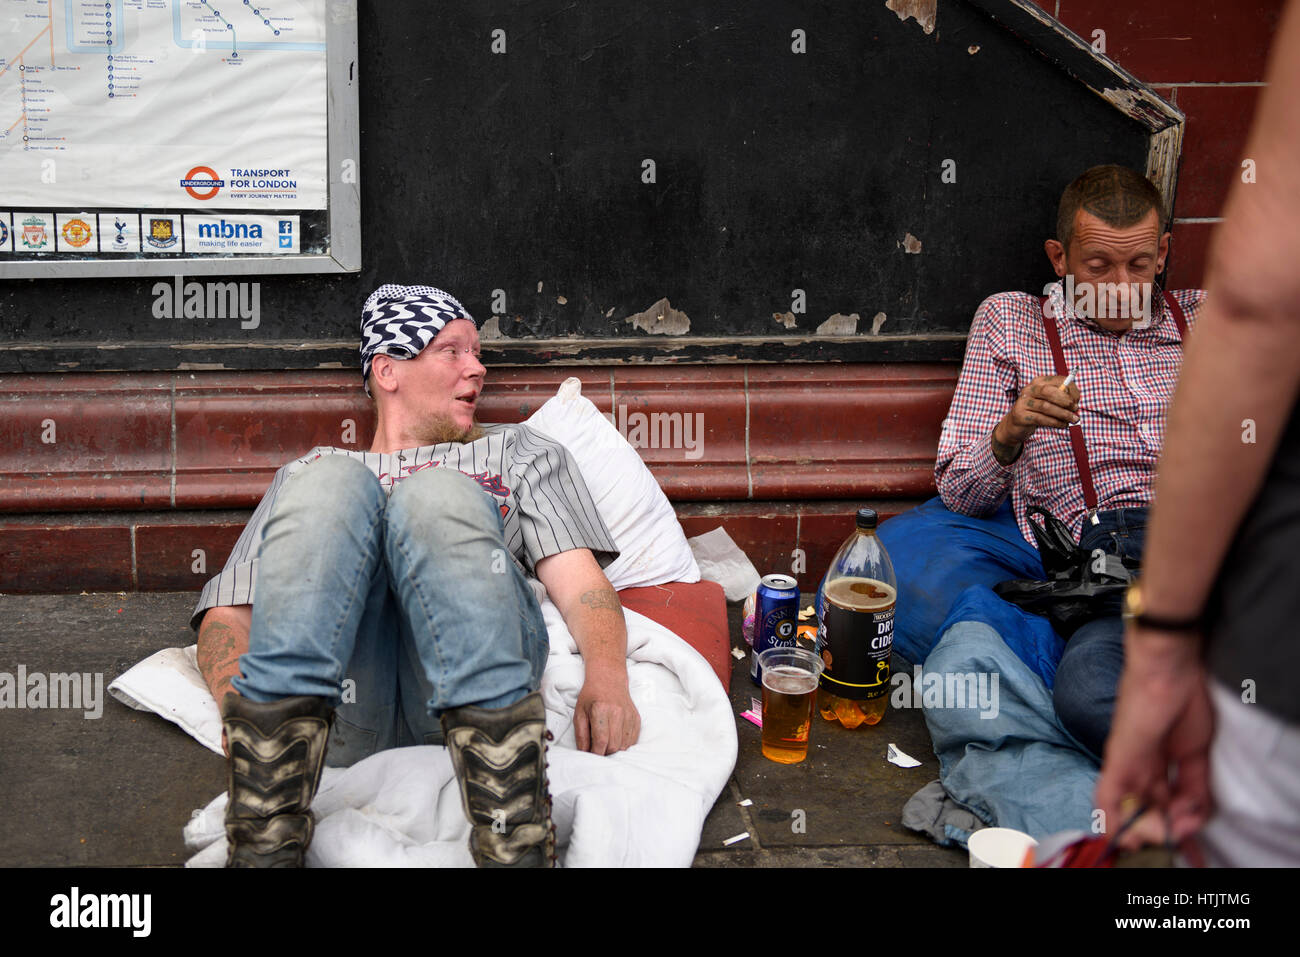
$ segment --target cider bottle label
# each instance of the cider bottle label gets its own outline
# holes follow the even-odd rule
[[[871,700],[888,694],[896,593],[892,586],[870,579],[841,577],[827,585],[825,593],[825,618],[819,631],[818,649],[825,665],[819,686],[838,697],[854,700]]]

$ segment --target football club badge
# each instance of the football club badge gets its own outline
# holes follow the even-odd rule
[[[7,222],[8,214],[5,214],[4,218],[0,218],[0,250],[7,250],[10,239],[10,230]]]
[[[90,225],[83,218],[75,217],[64,223],[62,230],[62,236],[64,243],[76,249],[80,249],[86,246],[93,239],[93,231]]]
[[[170,218],[149,218],[149,234],[147,238],[148,244],[157,249],[168,249],[176,245],[177,239],[174,228],[174,220]]]
[[[21,240],[23,247],[28,250],[38,251],[47,249],[50,243],[50,237],[47,231],[48,220],[40,216],[29,216],[22,220],[23,229]]]
[[[98,232],[100,239],[100,251],[106,253],[123,254],[140,252],[140,239],[139,234],[140,222],[138,214],[132,213],[98,213]]]

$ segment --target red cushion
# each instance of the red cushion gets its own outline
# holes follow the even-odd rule
[[[619,592],[620,601],[624,607],[644,615],[674,632],[699,652],[711,665],[725,689],[729,687],[731,668],[730,645],[725,597],[721,586],[715,582],[701,581],[697,583],[676,582],[658,586],[628,588]]]

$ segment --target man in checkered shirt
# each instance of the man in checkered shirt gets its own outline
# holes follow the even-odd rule
[[[957,388],[941,433],[935,475],[941,499],[950,510],[972,516],[990,516],[1009,495],[1022,535],[1034,544],[1025,509],[1038,505],[1068,524],[1083,548],[1139,559],[1168,407],[1181,365],[1182,341],[1174,316],[1158,290],[1143,298],[1163,272],[1169,241],[1160,193],[1146,178],[1122,166],[1101,166],[1088,170],[1065,190],[1058,209],[1057,238],[1045,241],[1046,252],[1059,280],[1044,289],[1047,299],[1020,292],[1000,293],[982,302],[975,315]],[[1089,622],[1070,637],[1056,673],[1054,701],[1063,726],[1099,760],[1109,728],[1118,679],[1123,666],[1122,621],[1116,614]],[[1069,434],[1071,428],[1082,429],[1097,499],[1095,515],[1088,509]],[[1071,383],[1057,373],[1044,324],[1044,310],[1054,314]],[[1205,297],[1202,289],[1171,292],[1191,327]]]

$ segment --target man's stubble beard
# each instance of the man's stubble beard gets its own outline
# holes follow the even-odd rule
[[[446,416],[432,416],[417,429],[417,435],[422,445],[436,445],[451,442],[464,444],[475,441],[487,434],[476,418],[468,430],[462,429]]]

